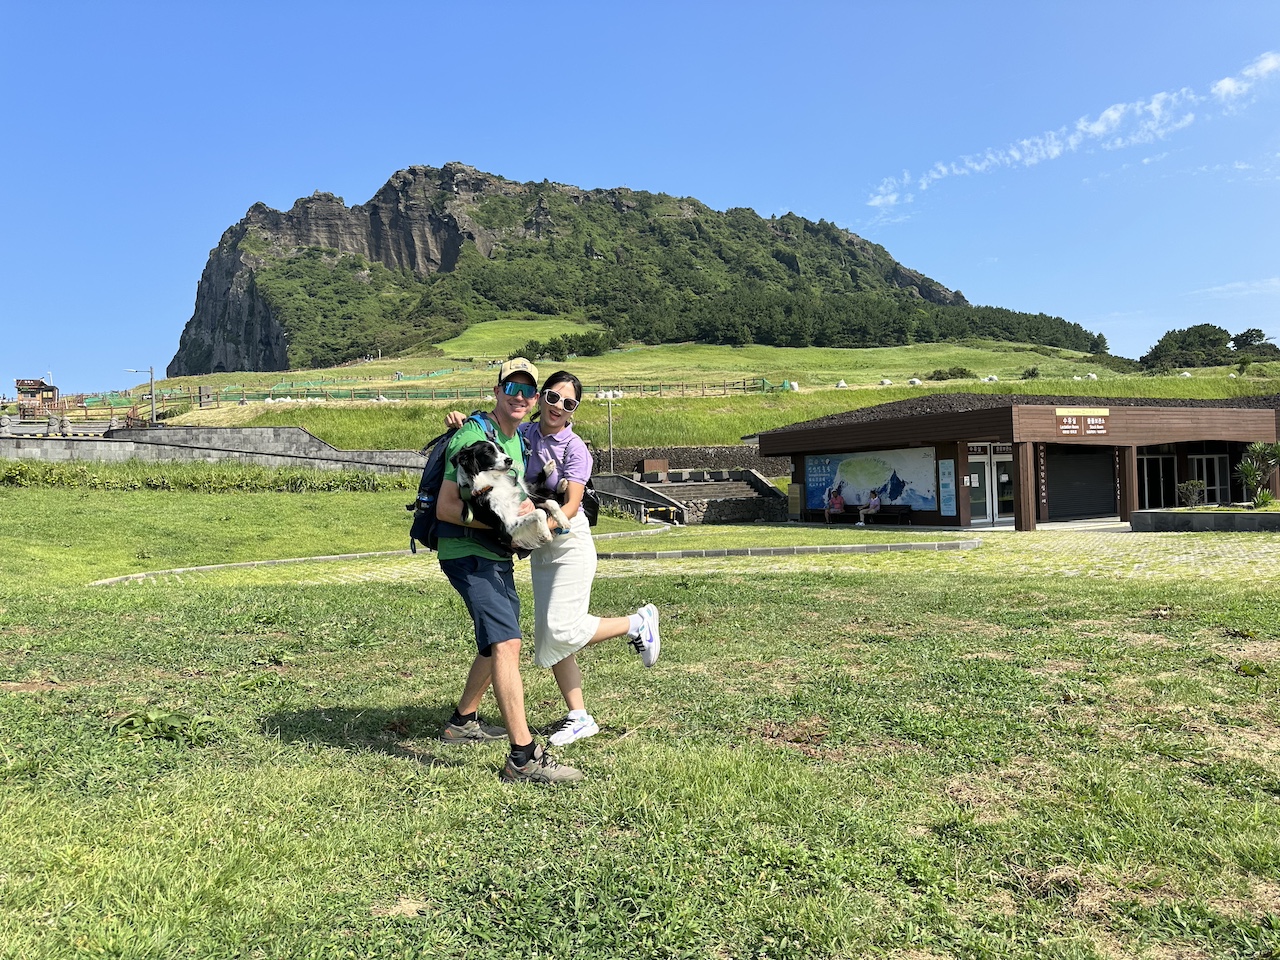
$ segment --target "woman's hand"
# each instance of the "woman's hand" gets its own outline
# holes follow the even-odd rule
[[[449,429],[455,429],[461,427],[467,418],[466,415],[458,411],[449,411],[445,417],[445,426]]]

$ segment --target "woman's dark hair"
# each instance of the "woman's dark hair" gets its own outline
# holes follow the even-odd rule
[[[560,383],[568,383],[573,386],[575,393],[574,399],[581,401],[583,396],[583,388],[580,379],[568,371],[560,370],[552,374],[543,382],[540,393],[547,391],[554,385]],[[540,418],[541,409],[537,412],[531,420],[535,421]]]
[[[541,390],[545,391],[551,388],[555,384],[565,382],[572,384],[575,390],[575,399],[582,400],[582,385],[580,381],[576,376],[566,370],[561,370],[554,373],[547,378],[542,385]]]

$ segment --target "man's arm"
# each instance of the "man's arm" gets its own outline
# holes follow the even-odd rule
[[[461,491],[456,481],[443,480],[436,508],[437,519],[444,522],[476,529],[491,529],[485,524],[469,518],[464,522],[464,507],[469,514],[469,508],[461,496]],[[525,500],[520,503],[517,514],[523,516],[537,509],[531,500]]]

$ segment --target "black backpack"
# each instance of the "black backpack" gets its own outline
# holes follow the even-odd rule
[[[415,501],[406,505],[406,510],[414,511],[410,531],[410,550],[416,554],[418,542],[431,551],[437,551],[440,536],[465,536],[480,541],[486,549],[503,556],[511,556],[514,552],[509,544],[504,544],[490,532],[443,522],[436,517],[436,510],[440,489],[443,482],[449,442],[459,428],[451,428],[428,443],[423,449],[430,452],[424,467]],[[484,429],[487,439],[498,443],[495,427],[491,418],[484,411],[474,411],[467,419],[477,421]],[[522,437],[522,451],[526,447]]]

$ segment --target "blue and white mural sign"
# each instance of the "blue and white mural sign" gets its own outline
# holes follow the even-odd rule
[[[831,494],[838,490],[848,506],[867,503],[872,488],[879,493],[882,503],[908,505],[917,510],[938,510],[935,453],[934,448],[916,448],[807,456],[805,472],[805,499],[808,510],[823,510]]]

